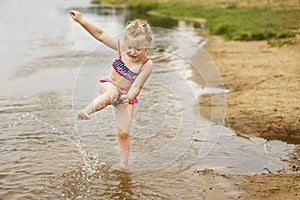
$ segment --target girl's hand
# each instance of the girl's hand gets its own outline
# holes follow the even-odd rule
[[[122,102],[121,106],[122,108],[126,108],[129,103],[129,98],[127,94],[122,94],[120,98],[121,98]]]
[[[72,18],[77,22],[81,22],[79,21],[83,19],[83,18],[82,14],[80,12],[73,10],[71,11],[69,12],[71,13],[69,13]]]

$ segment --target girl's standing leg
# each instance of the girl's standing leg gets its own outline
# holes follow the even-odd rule
[[[128,162],[130,147],[130,129],[132,121],[133,116],[134,108],[133,104],[129,104],[126,108],[122,108],[121,105],[116,106],[116,117],[117,129],[118,143],[120,150],[120,162],[121,170],[126,170],[128,166]]]

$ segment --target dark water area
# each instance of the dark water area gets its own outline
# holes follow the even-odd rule
[[[65,1],[61,0],[45,1],[32,0],[22,1],[0,1],[0,7],[4,16],[0,20],[1,65],[0,72],[0,153],[0,199],[175,199],[204,199],[205,183],[192,173],[196,170],[210,168],[223,173],[262,173],[265,167],[274,172],[281,170],[288,172],[288,165],[285,161],[295,146],[279,141],[269,141],[259,138],[246,139],[239,137],[233,132],[219,123],[223,116],[224,99],[216,99],[221,104],[215,108],[217,118],[210,121],[199,116],[198,100],[201,94],[219,94],[223,98],[226,91],[221,87],[211,87],[213,84],[199,85],[193,77],[198,76],[206,80],[211,80],[197,65],[201,62],[211,68],[215,67],[202,47],[207,40],[198,36],[200,29],[197,24],[150,16],[137,16],[127,11],[101,7],[92,5],[87,1]],[[108,49],[88,35],[84,30],[69,17],[68,12],[72,9],[79,9],[87,19],[100,26],[115,38],[120,37],[127,21],[136,18],[147,18],[154,28],[156,43],[150,56],[156,65],[154,71],[139,97],[140,102],[135,109],[135,116],[131,136],[131,150],[128,173],[118,171],[119,156],[115,127],[113,106],[93,115],[91,121],[79,122],[75,120],[76,113],[98,94],[99,78],[105,76],[111,69],[110,64],[117,53]]]

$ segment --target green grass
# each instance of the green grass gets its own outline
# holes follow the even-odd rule
[[[120,4],[124,3],[124,0],[91,0],[91,3],[97,4],[101,3],[110,4]]]
[[[167,5],[160,5],[154,10],[165,14],[179,16],[196,17],[205,18],[207,21],[206,26],[212,34],[219,35],[223,35],[226,39],[233,40],[261,40],[273,38],[286,38],[295,36],[293,30],[300,28],[300,10],[291,10],[287,11],[279,10],[269,10],[268,12],[266,8],[251,7],[249,8],[211,8],[196,6],[190,7],[186,4],[185,8],[177,4],[169,4]],[[267,17],[267,12],[270,15]]]
[[[110,4],[123,4],[124,2],[124,0],[91,0],[91,3],[97,4],[101,3]]]
[[[102,3],[101,2],[101,0],[91,0],[91,3],[96,4]]]
[[[224,36],[227,40],[261,40],[279,38],[277,39],[291,38],[296,36],[295,32],[300,29],[300,10],[298,9],[283,10],[267,9],[267,7],[239,7],[235,4],[224,7],[212,7],[199,4],[195,5],[180,3],[181,2],[173,3],[159,3],[152,1],[141,1],[138,0],[134,1],[129,1],[129,9],[131,9],[143,13],[151,10],[172,16],[177,16],[199,18],[204,18],[208,21],[205,25],[211,34],[220,35]],[[112,0],[102,0],[105,1],[114,1]]]

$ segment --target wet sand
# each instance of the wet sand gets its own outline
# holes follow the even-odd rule
[[[266,41],[238,42],[240,41],[224,41],[221,37],[211,36],[204,33],[202,34],[211,41],[204,47],[217,65],[223,79],[225,87],[232,91],[226,95],[226,118],[225,125],[231,128],[239,135],[243,137],[261,137],[272,140],[277,139],[295,144],[299,144],[300,138],[300,128],[299,124],[300,108],[299,100],[300,92],[299,88],[300,82],[300,69],[299,64],[300,56],[299,52],[300,48],[300,44],[280,47],[270,47]],[[237,197],[240,199],[298,199],[300,195],[300,175],[298,172],[300,164],[298,147],[296,151],[290,156],[290,167],[296,174],[272,174],[266,170],[266,174],[248,175],[227,175],[227,180],[233,181],[232,190],[243,192]],[[210,118],[209,114],[211,108],[207,106],[201,106],[201,115]]]

